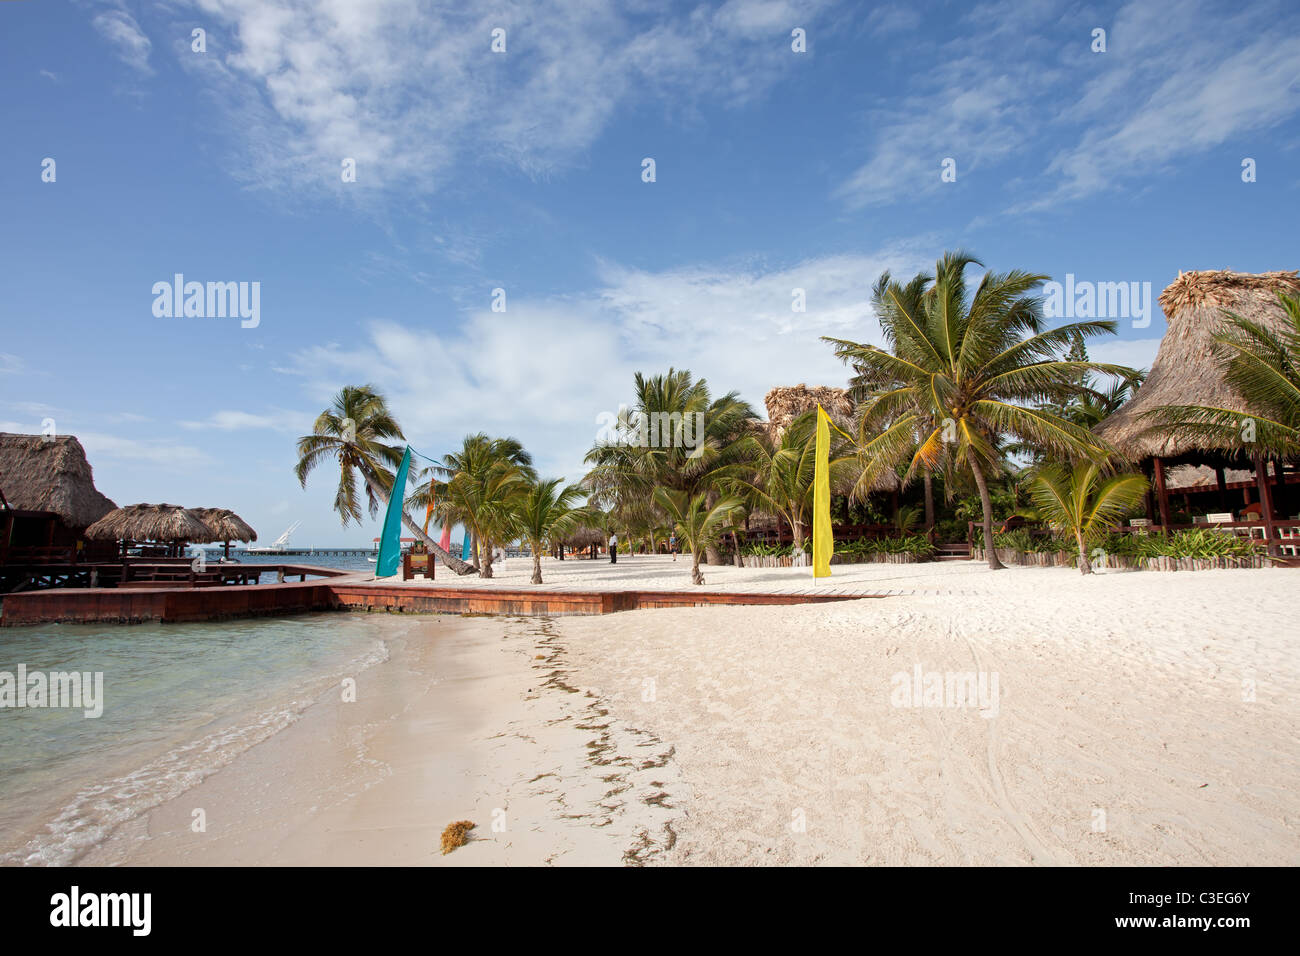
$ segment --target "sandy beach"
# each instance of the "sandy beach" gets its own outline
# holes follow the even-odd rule
[[[506,865],[726,864],[1294,865],[1300,861],[1300,764],[1296,750],[1300,661],[1288,610],[1300,570],[1107,573],[1085,578],[1067,569],[1017,568],[991,574],[974,562],[844,569],[900,593],[887,598],[818,605],[663,609],[547,620],[432,616],[391,644],[389,659],[359,674],[354,704],[332,689],[289,726],[185,793],[121,828],[80,862],[88,864],[353,864]],[[660,557],[587,568],[634,584],[685,571]],[[968,677],[984,698],[955,702],[951,693],[905,695],[917,674]],[[441,828],[462,818],[477,823],[469,844],[444,857],[437,847]],[[712,576],[776,582],[787,572],[709,567]],[[546,566],[576,576],[583,561]],[[206,832],[193,832],[194,810],[204,810]],[[514,560],[500,584],[525,569]]]

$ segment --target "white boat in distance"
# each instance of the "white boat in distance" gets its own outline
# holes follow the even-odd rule
[[[284,552],[288,546],[290,538],[300,525],[302,521],[295,521],[277,538],[267,546],[259,547],[248,547],[245,553],[254,554],[271,554]]]

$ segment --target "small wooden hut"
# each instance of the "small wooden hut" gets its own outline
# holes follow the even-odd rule
[[[1300,275],[1293,271],[1252,274],[1223,271],[1184,272],[1159,297],[1168,325],[1148,377],[1132,399],[1093,430],[1149,476],[1154,490],[1148,502],[1149,518],[1168,528],[1172,523],[1170,470],[1187,465],[1211,468],[1216,479],[1212,486],[1189,481],[1178,489],[1182,494],[1215,494],[1205,505],[1231,511],[1230,470],[1249,470],[1267,539],[1275,542],[1274,522],[1300,509],[1295,463],[1268,460],[1261,454],[1252,454],[1237,447],[1220,447],[1208,439],[1174,436],[1154,425],[1146,413],[1166,405],[1204,405],[1239,410],[1246,419],[1252,412],[1243,398],[1225,381],[1213,336],[1225,327],[1225,310],[1280,330],[1285,314],[1277,300],[1277,293],[1300,293]],[[1249,500],[1251,487],[1245,486],[1245,498]]]

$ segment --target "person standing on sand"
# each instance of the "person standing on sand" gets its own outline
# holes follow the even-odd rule
[[[617,534],[615,533],[611,535],[609,540],[610,562],[612,564],[617,562],[617,549],[618,541]]]
[[[677,540],[675,531],[670,534],[669,545],[670,553],[672,556],[672,560],[675,562],[677,554]]]

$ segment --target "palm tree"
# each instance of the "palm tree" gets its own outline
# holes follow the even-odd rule
[[[515,525],[516,532],[528,541],[533,557],[532,584],[542,584],[541,567],[541,556],[548,543],[561,539],[572,532],[583,520],[592,520],[592,516],[587,509],[574,506],[583,496],[578,485],[561,486],[562,478],[532,481],[520,500]]]
[[[715,400],[705,379],[694,379],[689,371],[670,369],[666,374],[650,376],[635,373],[635,404],[619,413],[613,429],[613,440],[597,444],[587,453],[586,462],[593,466],[583,481],[594,501],[620,512],[620,503],[635,508],[637,502],[648,502],[657,486],[686,492],[689,498],[704,492],[712,503],[720,497],[720,482],[735,473],[741,464],[741,442],[757,418],[750,405],[731,392]],[[721,562],[714,544],[709,544],[709,562]]]
[[[1039,466],[1034,472],[1029,484],[1030,495],[1035,504],[1037,516],[1059,532],[1073,535],[1078,547],[1080,572],[1085,575],[1093,573],[1085,544],[1115,527],[1121,519],[1142,501],[1148,489],[1147,478],[1138,474],[1104,475],[1102,459],[1081,459],[1069,470],[1062,464],[1050,463]]]
[[[725,482],[733,491],[750,500],[756,508],[777,513],[791,528],[795,549],[802,549],[806,529],[811,525],[814,493],[817,411],[815,407],[797,417],[787,426],[775,444],[767,435],[750,435],[742,440],[740,452],[748,471]],[[840,483],[852,458],[842,455],[845,441],[833,429],[828,459],[832,488]]]
[[[1180,437],[1206,440],[1222,447],[1246,449],[1254,454],[1266,453],[1282,458],[1300,455],[1300,294],[1278,294],[1285,316],[1278,331],[1224,309],[1228,327],[1214,336],[1216,357],[1221,364],[1225,380],[1244,400],[1249,413],[1221,407],[1186,405],[1163,406],[1146,413],[1142,418],[1152,420],[1150,430],[1165,432]]]
[[[531,466],[531,458],[518,440],[511,438],[491,438],[482,432],[466,436],[460,450],[449,453],[428,470],[445,480],[421,485],[407,503],[417,508],[428,507],[430,493],[434,496],[435,513],[444,524],[461,523],[474,540],[474,566],[483,578],[491,578],[493,545],[509,540],[514,536],[513,523],[520,497],[537,475]]]
[[[859,439],[864,468],[859,484],[870,485],[880,471],[906,463],[909,477],[919,468],[936,466],[945,459],[970,473],[980,494],[984,538],[990,570],[1002,568],[994,549],[988,476],[1002,470],[1000,444],[1008,435],[1063,458],[1103,451],[1100,441],[1080,426],[1035,406],[1052,400],[1070,388],[1074,377],[1083,370],[1122,375],[1121,367],[1059,358],[1077,337],[1116,331],[1114,322],[1093,320],[1044,329],[1040,301],[1030,293],[1048,277],[1015,270],[1002,274],[986,273],[973,294],[968,294],[964,270],[979,261],[967,253],[948,253],[937,263],[934,278],[921,274],[904,287],[883,273],[876,285],[875,305],[887,348],[829,337],[837,356],[855,368],[858,383],[872,396],[860,408]]]
[[[704,579],[699,567],[701,555],[708,547],[716,547],[718,539],[744,507],[740,497],[732,495],[725,496],[710,504],[707,493],[701,492],[691,497],[684,491],[659,487],[654,490],[654,499],[672,519],[680,539],[692,550],[692,584],[704,585]]]
[[[388,442],[405,438],[386,404],[385,398],[370,385],[344,387],[315,421],[312,433],[299,439],[295,474],[304,489],[310,472],[331,458],[337,461],[341,472],[334,505],[345,529],[352,520],[361,525],[362,519],[357,480],[359,476],[365,489],[368,514],[374,519],[393,491],[394,473],[404,455],[401,446]],[[471,566],[447,553],[414,523],[403,508],[402,521],[450,570],[466,575],[474,570]]]

